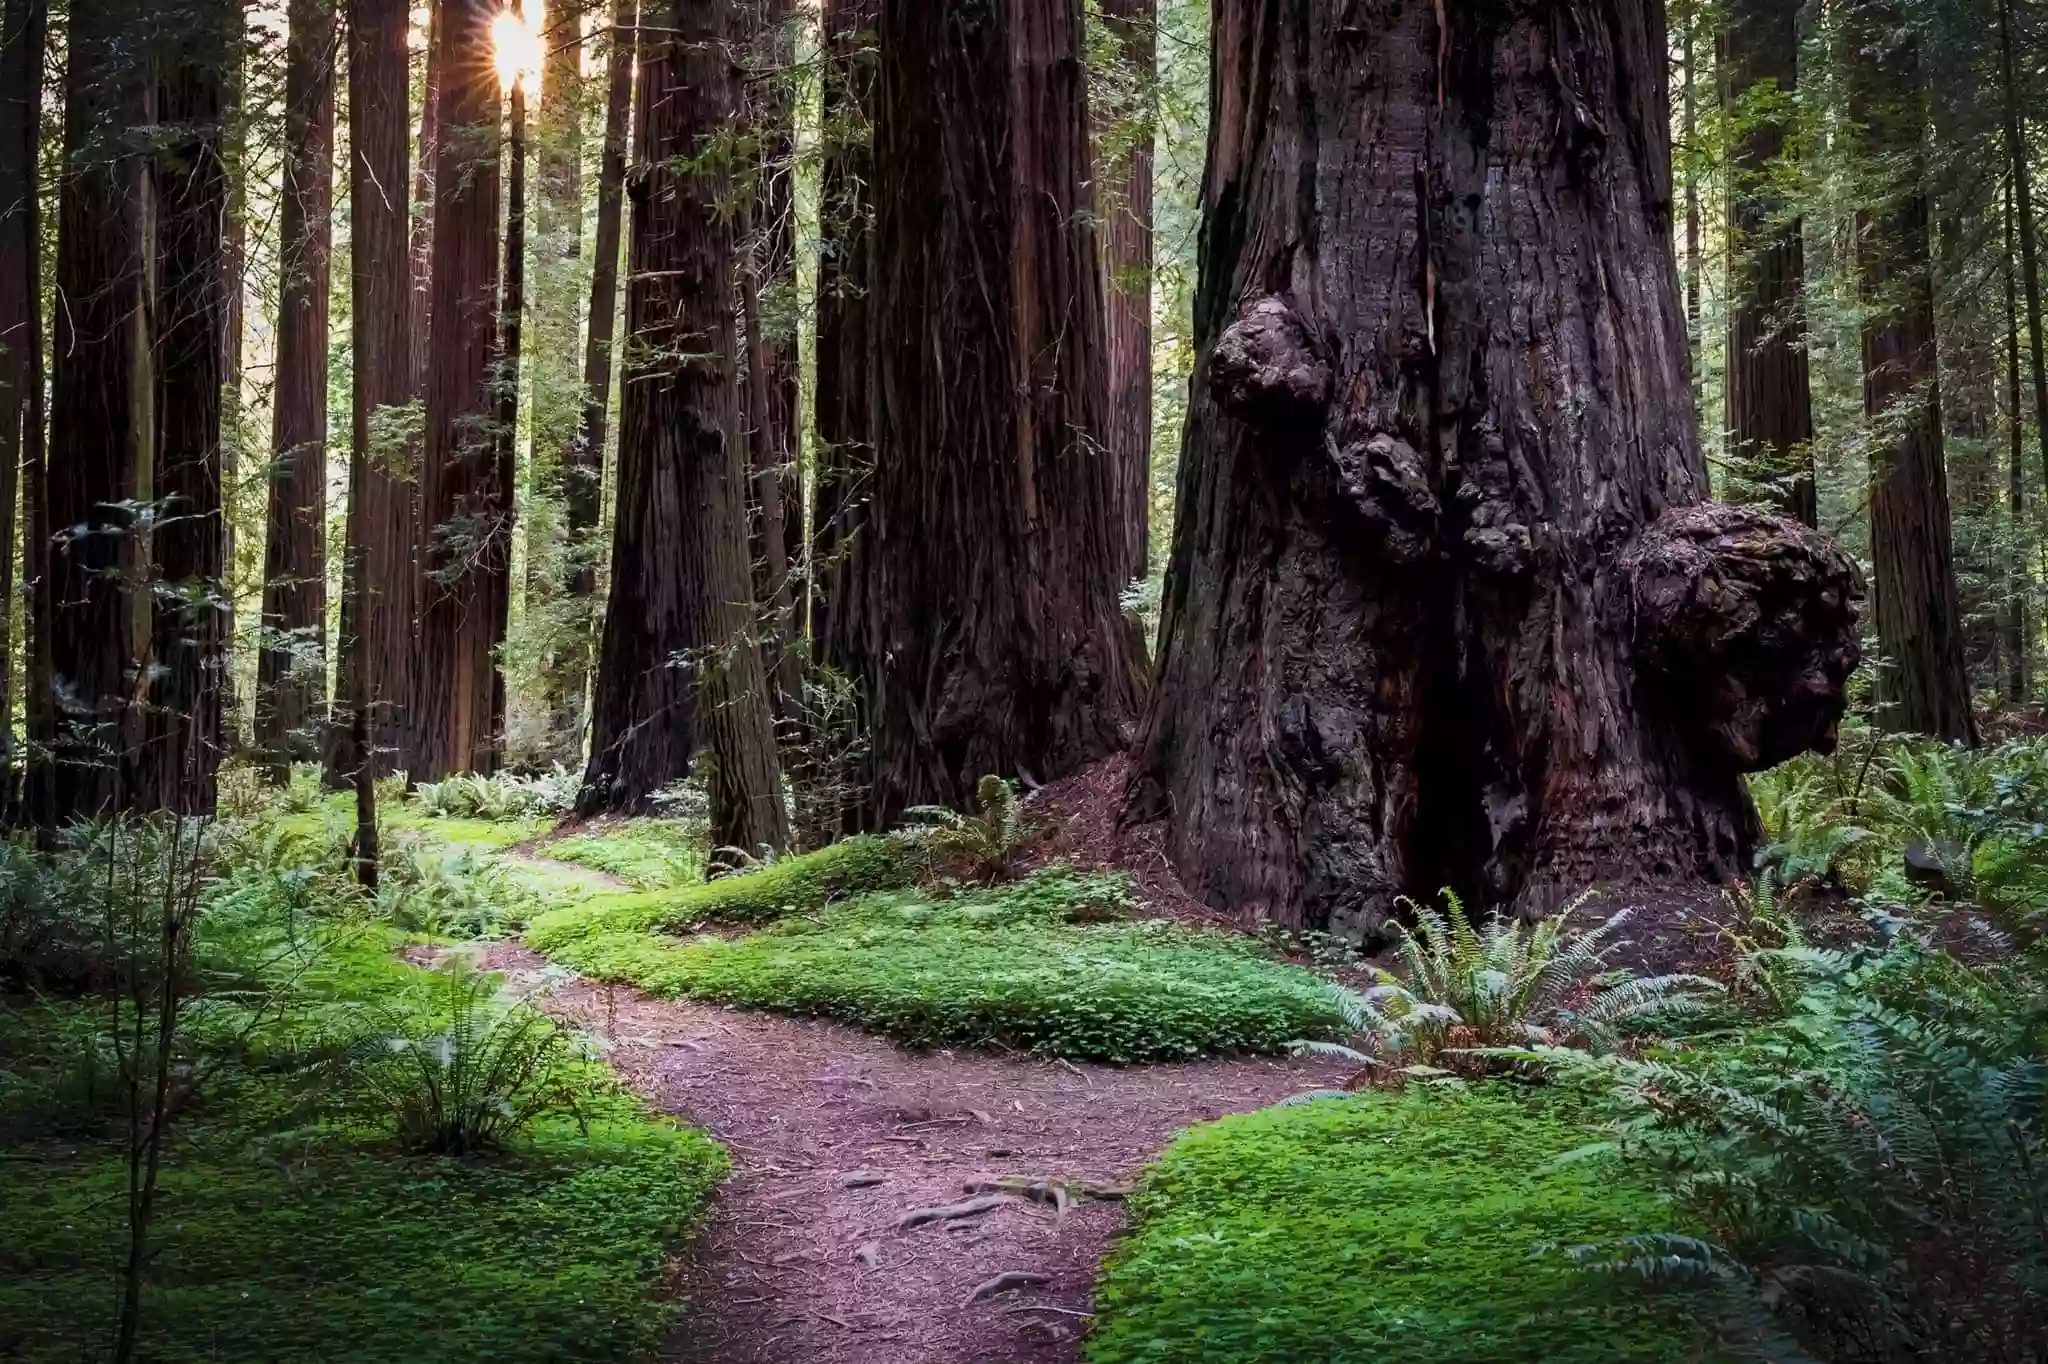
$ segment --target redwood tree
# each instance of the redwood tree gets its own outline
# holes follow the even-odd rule
[[[1728,327],[1727,407],[1733,450],[1769,476],[1780,491],[1780,509],[1810,526],[1818,524],[1817,494],[1811,450],[1813,431],[1808,360],[1804,336],[1803,228],[1771,181],[1786,150],[1798,73],[1799,36],[1797,7],[1778,0],[1730,0],[1724,11],[1723,87],[1737,131],[1732,149],[1730,217],[1733,288]]]
[[[1149,570],[1150,463],[1152,431],[1152,369],[1151,314],[1153,255],[1153,191],[1156,131],[1153,115],[1157,33],[1156,0],[1104,0],[1102,12],[1139,97],[1127,126],[1106,129],[1108,155],[1103,170],[1103,253],[1107,276],[1109,399],[1107,442],[1117,474],[1126,559],[1123,571],[1127,578],[1142,578]]]
[[[1102,275],[1095,241],[1081,0],[967,0],[942,6],[912,0],[882,0],[874,123],[873,347],[876,467],[853,552],[864,614],[840,640],[860,675],[872,724],[872,817],[886,823],[910,805],[963,802],[987,772],[1047,782],[1124,747],[1135,706],[1117,600],[1124,560],[1115,469],[1103,445],[1107,389]]]
[[[40,143],[41,97],[47,18],[44,0],[10,0],[0,8],[0,603],[13,601],[16,471],[27,466],[32,476],[27,491],[28,521],[33,522],[42,452],[41,241],[37,151]],[[12,773],[12,638],[6,613],[0,611],[0,810],[11,806],[14,792]]]
[[[317,755],[312,727],[323,699],[325,677],[328,307],[332,226],[335,18],[332,0],[293,0],[288,12],[285,83],[285,144],[280,214],[281,270],[261,644],[256,717],[256,740],[274,765]]]
[[[144,249],[143,145],[137,132],[149,118],[147,72],[136,58],[140,43],[127,0],[74,0],[69,12],[64,125],[64,171],[59,183],[51,412],[52,444],[63,456],[47,461],[41,517],[52,533],[35,586],[37,627],[48,631],[48,763],[33,785],[39,818],[54,824],[107,812],[128,802],[126,768],[140,717],[128,704],[135,654],[135,612],[148,606],[132,588],[138,572],[131,507],[150,456]]]
[[[737,1],[671,0],[643,11],[635,159],[646,169],[635,185],[627,317],[632,344],[624,381],[612,581],[596,697],[591,759],[580,804],[585,811],[644,809],[655,789],[685,774],[700,738],[712,761],[712,841],[746,849],[785,846],[787,833],[765,678],[754,639],[744,517],[745,459],[734,358],[737,341],[730,295],[737,259],[732,219],[717,209],[731,195],[729,154],[721,143],[741,116],[732,53]]]
[[[1664,13],[1658,0],[1471,5],[1391,0],[1365,25],[1340,0],[1253,0],[1217,8],[1194,395],[1186,435],[1158,686],[1138,750],[1130,814],[1169,819],[1167,849],[1193,891],[1220,906],[1356,935],[1376,931],[1401,895],[1457,885],[1472,902],[1539,913],[1586,887],[1719,881],[1746,871],[1759,830],[1740,775],[1832,740],[1856,654],[1854,566],[1798,523],[1710,503],[1689,388],[1686,319],[1675,266]]]
[[[138,794],[147,805],[188,814],[211,814],[222,747],[222,707],[227,648],[221,424],[221,398],[226,367],[225,224],[229,186],[223,158],[225,91],[239,0],[193,0],[178,14],[179,26],[157,58],[154,146],[151,168],[155,296],[151,305],[155,424],[151,671]]]
[[[409,696],[418,583],[414,551],[419,535],[413,447],[402,419],[412,394],[414,335],[411,327],[410,216],[407,198],[387,188],[408,183],[408,0],[348,0],[351,339],[353,377],[347,546],[338,692],[343,701],[334,728],[350,740],[337,746],[333,774],[380,773],[410,763]]]
[[[1885,162],[1889,170],[1881,199],[1859,215],[1858,278],[1866,313],[1862,333],[1865,412],[1875,425],[1868,510],[1877,633],[1883,656],[1878,674],[1879,722],[1889,728],[1975,742],[1954,559],[1939,387],[1924,141],[1926,121],[1917,43],[1895,0],[1855,0],[1846,9],[1851,31],[1851,118],[1861,131],[1861,150],[1871,163]]]
[[[491,770],[498,745],[494,729],[495,650],[502,637],[496,602],[509,573],[511,487],[502,479],[492,428],[499,298],[500,108],[492,42],[493,0],[440,0],[436,60],[439,74],[425,445],[421,476],[424,583],[416,667],[414,777],[433,780],[452,772]]]

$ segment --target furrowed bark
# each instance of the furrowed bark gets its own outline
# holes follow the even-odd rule
[[[326,621],[327,382],[334,102],[335,13],[330,0],[294,0],[289,13],[285,93],[286,146],[280,220],[282,259],[263,604],[263,629],[258,666],[256,740],[267,761],[280,777],[290,761],[315,759],[320,747],[313,728],[325,691]]]
[[[1471,903],[1540,915],[1585,888],[1707,887],[1745,871],[1759,831],[1740,774],[1832,742],[1855,649],[1856,570],[1830,543],[1794,522],[1709,503],[1688,378],[1688,322],[1675,266],[1663,9],[1652,0],[1486,7],[1403,0],[1360,27],[1339,0],[1219,8],[1197,328],[1199,359],[1183,461],[1158,687],[1140,744],[1127,816],[1169,819],[1168,852],[1195,893],[1242,914],[1369,938],[1394,913],[1396,897],[1455,885]]]
[[[417,663],[415,778],[435,781],[453,772],[490,771],[498,755],[494,711],[499,584],[509,575],[511,488],[502,482],[492,426],[499,279],[500,141],[499,91],[491,51],[492,0],[441,0],[437,60],[441,74],[438,101],[425,453],[421,476],[423,585]]]
[[[1727,410],[1733,453],[1766,473],[1779,492],[1778,509],[1808,526],[1818,525],[1817,492],[1811,450],[1813,435],[1808,357],[1805,344],[1803,228],[1772,187],[1773,164],[1786,155],[1790,105],[1798,80],[1798,15],[1794,6],[1775,0],[1735,0],[1726,7],[1723,64],[1724,103],[1741,119],[1731,169],[1730,209],[1733,294],[1728,323]]]
[[[871,820],[887,824],[912,804],[964,804],[984,773],[1047,783],[1125,746],[1136,702],[1117,597],[1124,556],[1115,471],[1103,444],[1107,387],[1101,269],[1094,236],[1080,0],[973,1],[946,6],[882,0],[875,122],[874,335],[876,466],[854,555],[866,619],[845,649],[857,662],[872,720]]]
[[[1140,91],[1139,128],[1123,131],[1115,158],[1103,169],[1103,251],[1107,282],[1105,293],[1108,327],[1109,400],[1107,441],[1117,472],[1125,551],[1124,578],[1134,581],[1149,574],[1150,484],[1152,425],[1152,357],[1151,326],[1155,133],[1156,0],[1104,0],[1103,14]]]
[[[35,505],[38,499],[42,416],[41,248],[38,157],[47,18],[44,0],[9,0],[0,10],[0,604],[13,601],[17,529],[28,555],[23,574],[33,583]],[[0,818],[12,816],[15,804],[12,671],[15,646],[8,612],[0,610]],[[20,528],[14,518],[18,469],[26,469],[25,510]],[[28,670],[34,691],[34,664]]]

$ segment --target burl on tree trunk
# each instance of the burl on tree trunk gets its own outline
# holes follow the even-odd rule
[[[1740,775],[1832,741],[1857,651],[1858,572],[1828,541],[1793,521],[1707,502],[1674,257],[1662,5],[1655,0],[1474,5],[1387,0],[1362,24],[1352,3],[1247,3],[1219,6],[1197,327],[1201,360],[1185,450],[1158,690],[1141,739],[1129,816],[1170,819],[1169,851],[1194,890],[1220,906],[1357,935],[1377,931],[1402,896],[1454,885],[1472,901],[1540,914],[1587,886],[1714,882],[1744,871],[1759,831]]]

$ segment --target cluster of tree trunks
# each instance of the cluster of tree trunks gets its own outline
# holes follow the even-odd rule
[[[1366,27],[1345,22],[1345,5],[1266,2],[1218,9],[1197,327],[1200,359],[1185,448],[1157,696],[1140,743],[1131,814],[1170,819],[1169,850],[1198,894],[1282,921],[1371,933],[1401,896],[1452,884],[1478,902],[1542,913],[1586,886],[1722,880],[1745,870],[1758,830],[1740,775],[1832,740],[1856,646],[1857,571],[1833,546],[1795,522],[1711,505],[1691,406],[1685,315],[1675,274],[1664,17],[1656,0],[1505,7],[1391,3]]]

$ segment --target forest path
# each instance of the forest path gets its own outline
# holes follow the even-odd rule
[[[904,1214],[972,1202],[969,1186],[1001,1179],[1122,1187],[1184,1127],[1342,1081],[1351,1068],[1319,1058],[1226,1059],[1167,1066],[1116,1068],[968,1052],[908,1052],[854,1027],[741,1011],[579,981],[550,995],[546,1005],[565,1021],[608,1039],[608,1060],[654,1107],[708,1130],[730,1149],[734,1168],[679,1284],[693,1305],[663,1358],[694,1364],[1041,1364],[1078,1360],[1097,1268],[1122,1219],[1121,1202],[1083,1196],[1064,1210],[1024,1196],[992,1199],[979,1211],[903,1227]],[[486,965],[516,974],[544,969],[545,959],[513,944],[491,950]],[[1018,1286],[976,1291],[1008,1273]]]

